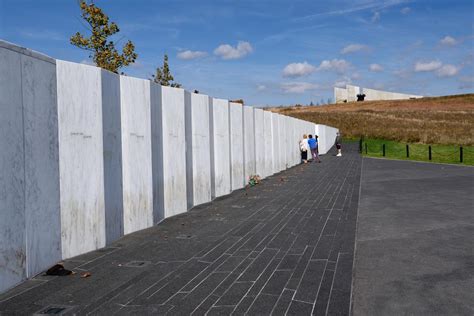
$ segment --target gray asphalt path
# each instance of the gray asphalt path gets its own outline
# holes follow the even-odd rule
[[[125,236],[106,248],[66,260],[65,267],[76,271],[77,275],[62,277],[39,276],[22,284],[0,296],[0,315],[43,313],[107,315],[274,315],[349,314],[350,304],[355,233],[359,192],[361,159],[356,146],[346,145],[343,157],[323,156],[320,164],[313,163],[297,166],[264,180],[260,185],[244,190],[240,190],[207,204],[199,206],[186,213],[166,220],[157,226]],[[85,271],[92,273],[87,279],[79,276]]]
[[[474,167],[468,167],[400,161],[364,158],[363,161],[356,241],[356,251],[353,287],[353,315],[474,315]]]

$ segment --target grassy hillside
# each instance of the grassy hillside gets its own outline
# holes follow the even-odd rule
[[[383,139],[411,143],[438,144],[467,145],[474,145],[474,94],[461,95],[429,98],[413,100],[387,101],[373,101],[355,102],[333,105],[306,107],[289,107],[271,108],[272,111],[318,123],[338,127],[345,138],[358,138],[362,136],[373,139]]]

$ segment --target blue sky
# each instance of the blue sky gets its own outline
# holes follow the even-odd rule
[[[472,0],[443,1],[437,0],[410,1],[406,0],[338,0],[330,1],[300,0],[166,0],[133,0],[95,0],[122,30],[117,37],[134,41],[138,55],[137,64],[123,69],[127,75],[148,78],[162,61],[164,52],[169,55],[171,69],[177,81],[189,90],[195,89],[212,96],[230,99],[242,98],[250,105],[274,105],[317,102],[333,97],[333,87],[349,83],[365,87],[425,95],[473,93],[474,62],[474,6]],[[87,33],[80,19],[80,12],[76,0],[36,1],[14,0],[0,0],[0,38],[42,52],[55,58],[79,62],[88,62],[88,53],[69,44],[69,37],[77,31]]]

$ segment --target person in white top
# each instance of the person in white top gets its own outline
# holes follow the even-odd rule
[[[308,163],[307,156],[309,150],[309,146],[306,133],[305,135],[304,133],[303,138],[299,143],[301,155],[301,159],[302,163]]]

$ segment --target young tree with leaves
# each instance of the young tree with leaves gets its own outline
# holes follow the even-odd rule
[[[134,63],[137,57],[133,43],[129,41],[122,47],[122,53],[118,52],[113,41],[107,39],[120,31],[117,25],[113,22],[109,22],[109,17],[98,7],[93,3],[88,4],[83,0],[79,3],[81,11],[81,16],[87,23],[90,28],[91,34],[88,38],[78,32],[70,38],[71,44],[90,52],[89,57],[93,59],[94,63],[99,67],[117,73],[121,68]]]
[[[165,54],[164,57],[163,66],[161,67],[157,67],[155,75],[152,75],[153,79],[154,82],[163,86],[168,86],[177,88],[181,88],[181,84],[174,82],[174,78],[171,73],[169,67],[167,54]]]

